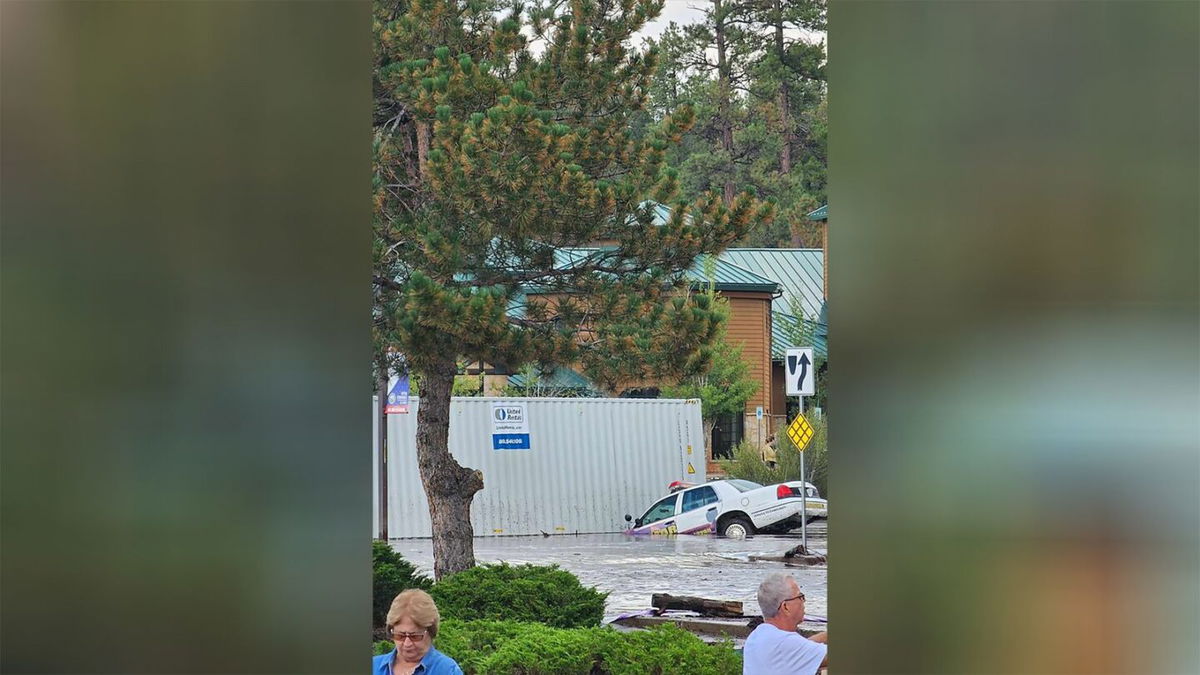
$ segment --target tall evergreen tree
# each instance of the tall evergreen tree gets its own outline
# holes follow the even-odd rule
[[[735,148],[735,130],[739,125],[738,117],[739,90],[745,86],[751,46],[745,29],[744,6],[735,0],[709,0],[702,8],[702,19],[684,28],[683,32],[691,40],[691,51],[684,64],[693,71],[711,79],[713,85],[709,91],[716,109],[711,121],[717,132],[722,180],[722,193],[727,202],[733,199],[738,182],[736,164],[741,155]]]
[[[657,54],[630,49],[630,37],[661,10],[662,0],[570,0],[508,10],[488,0],[380,0],[376,6],[376,106],[374,148],[376,334],[379,348],[394,346],[421,381],[417,439],[418,464],[432,519],[435,577],[474,565],[470,504],[486,477],[459,464],[448,452],[449,402],[459,357],[507,365],[573,363],[597,383],[679,376],[707,366],[721,313],[706,294],[691,294],[682,274],[699,254],[717,252],[769,217],[773,207],[744,194],[727,203],[717,194],[690,203],[677,201],[678,173],[664,164],[666,152],[692,125],[691,109],[683,107],[634,138],[629,119],[644,107]],[[677,206],[667,222],[656,224],[647,198]],[[601,240],[612,246],[585,248]]]
[[[826,0],[741,0],[741,15],[746,19],[749,38],[756,56],[751,68],[753,80],[750,90],[752,97],[761,103],[778,154],[777,185],[767,192],[780,199],[782,222],[790,227],[790,243],[795,246],[820,246],[819,229],[805,218],[806,214],[826,201],[825,58],[824,44],[811,36],[826,29]]]
[[[669,154],[669,160],[681,169],[681,189],[690,198],[707,189],[746,190],[778,202],[778,214],[772,226],[752,231],[742,245],[820,247],[820,228],[805,219],[807,213],[826,202],[825,51],[820,35],[825,26],[825,0],[722,0],[705,4],[703,14],[693,25],[668,27],[655,42],[669,67],[660,71],[651,84],[650,116],[663,116],[676,105],[689,104],[696,110],[697,124]]]
[[[662,395],[667,398],[697,399],[701,401],[707,456],[711,457],[713,449],[713,431],[720,416],[743,413],[746,402],[759,390],[759,383],[750,373],[750,367],[742,358],[742,346],[728,342],[726,325],[722,324],[713,346],[713,355],[708,367],[684,379],[677,384],[663,388]],[[715,291],[715,260],[710,257],[706,259],[706,273],[709,277],[709,285],[704,291],[721,314],[726,317],[730,311],[728,299],[722,297]]]
[[[760,56],[755,65],[756,79],[771,83],[771,93],[778,111],[777,123],[783,138],[779,160],[781,174],[792,171],[792,147],[797,141],[797,129],[803,131],[803,120],[793,114],[799,110],[811,108],[822,98],[824,87],[824,50],[822,45],[804,38],[804,33],[825,30],[826,0],[743,0],[743,13],[751,27],[750,31]]]

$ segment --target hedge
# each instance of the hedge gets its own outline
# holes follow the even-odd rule
[[[557,628],[597,627],[602,621],[607,594],[585,586],[571,573],[556,566],[512,565],[501,563],[474,567],[439,580],[430,591],[443,618],[466,620],[485,619],[536,622]]]
[[[670,624],[646,631],[621,632],[605,627],[558,629],[535,623],[484,620],[462,621],[450,619],[442,622],[435,644],[439,650],[456,660],[467,675],[515,674],[524,675],[664,675],[671,673],[687,673],[691,675],[740,675],[742,666],[740,657],[727,643],[710,645],[691,634]],[[374,653],[385,653],[393,648],[389,642],[377,642]]]
[[[432,585],[432,581],[416,569],[412,564],[405,560],[385,542],[374,540],[373,545],[373,625],[377,630],[384,627],[387,612],[393,600],[400,592],[409,588],[417,588],[428,591]]]

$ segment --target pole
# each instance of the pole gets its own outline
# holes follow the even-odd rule
[[[806,477],[804,453],[802,447],[800,450],[800,465],[801,471],[802,493],[802,549],[806,555],[809,553],[807,546],[806,525],[807,521],[807,481]],[[799,414],[803,416],[804,406],[804,396],[798,396],[799,404]]]
[[[384,541],[388,541],[388,493],[387,464],[386,460],[387,450],[386,446],[388,417],[385,411],[388,381],[386,369],[381,369],[377,379],[378,388],[377,405],[375,413],[378,420],[377,444],[379,449],[379,454],[377,460],[378,473],[379,515],[379,529],[378,538]]]

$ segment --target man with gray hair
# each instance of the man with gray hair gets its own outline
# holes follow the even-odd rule
[[[783,573],[772,573],[765,578],[759,587],[757,597],[765,621],[748,636],[743,649],[744,664],[743,675],[813,675],[827,664],[827,632],[821,632],[807,639],[797,632],[797,627],[804,620],[805,597],[792,577]]]

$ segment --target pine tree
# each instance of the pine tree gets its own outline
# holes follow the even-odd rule
[[[684,63],[694,71],[712,79],[711,95],[716,109],[711,121],[718,133],[720,166],[723,192],[726,201],[732,200],[738,183],[736,165],[742,154],[736,149],[735,132],[740,125],[739,90],[743,89],[748,78],[746,68],[750,62],[752,44],[745,28],[744,6],[735,0],[706,0],[701,20],[684,28],[683,32],[691,40],[691,53]]]
[[[663,116],[673,105],[690,104],[695,108],[698,123],[669,154],[669,160],[681,169],[681,189],[689,198],[709,189],[753,191],[758,197],[777,200],[777,215],[773,226],[752,231],[739,245],[820,247],[820,229],[804,216],[826,202],[825,49],[819,35],[825,28],[825,0],[723,0],[708,3],[699,21],[687,26],[670,25],[656,41],[670,67],[658,73],[651,86],[651,116]]]
[[[743,413],[746,402],[758,391],[759,383],[749,374],[749,367],[742,357],[742,347],[728,342],[724,323],[714,342],[710,364],[705,371],[686,378],[676,385],[663,388],[662,395],[667,398],[700,399],[702,408],[702,420],[704,425],[707,456],[711,457],[713,431],[719,418],[726,415]],[[722,313],[728,313],[728,300],[721,298],[713,293],[714,301]]]
[[[391,345],[421,381],[417,439],[418,465],[430,507],[436,577],[474,565],[470,504],[486,477],[461,465],[448,453],[449,402],[459,358],[509,365],[571,363],[597,383],[679,376],[705,368],[720,324],[720,312],[707,294],[692,294],[682,274],[700,253],[717,253],[756,224],[770,219],[773,207],[742,194],[728,204],[712,193],[692,203],[677,201],[678,173],[665,164],[666,151],[692,126],[692,111],[684,106],[635,138],[629,120],[644,107],[657,54],[630,49],[630,37],[661,10],[661,0],[572,0],[507,11],[489,0],[389,0],[376,3],[374,230],[375,327],[379,350]],[[675,206],[667,222],[656,224],[649,199]]]
[[[780,202],[780,222],[788,224],[791,246],[820,246],[819,231],[804,215],[826,202],[825,53],[824,45],[810,36],[815,32],[823,32],[826,27],[826,0],[742,0],[741,14],[747,21],[747,33],[757,56],[750,68],[754,78],[750,88],[751,98],[761,102],[778,157],[776,178],[764,193],[776,196]]]

